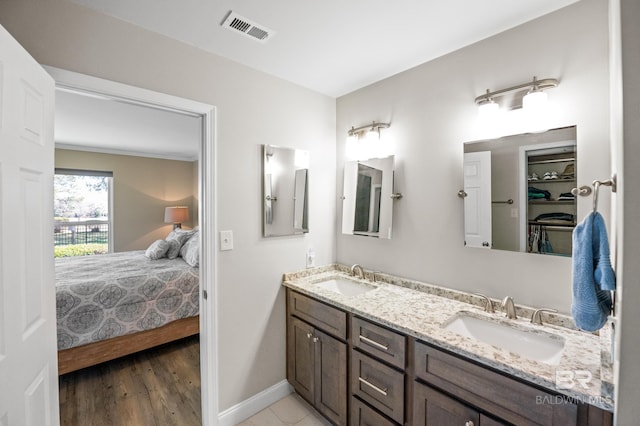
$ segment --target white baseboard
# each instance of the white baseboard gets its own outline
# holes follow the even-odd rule
[[[259,393],[225,410],[218,415],[218,426],[234,426],[250,417],[293,392],[292,387],[285,379]]]

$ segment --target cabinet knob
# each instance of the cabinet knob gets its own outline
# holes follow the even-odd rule
[[[309,340],[310,339],[312,335],[312,333],[307,333],[306,336]]]
[[[466,422],[465,425],[466,426],[474,426],[474,422],[470,420]]]
[[[316,343],[320,340],[319,339],[318,337],[313,337],[313,342]]]

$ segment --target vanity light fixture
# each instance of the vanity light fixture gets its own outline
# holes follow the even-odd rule
[[[371,158],[381,158],[390,155],[391,148],[388,142],[382,139],[380,129],[385,129],[390,127],[389,123],[374,122],[373,120],[372,124],[358,127],[359,128],[352,127],[348,130],[347,135],[346,152],[347,158],[361,160]]]
[[[353,127],[347,131],[349,138],[354,138],[358,139],[364,137],[370,137],[370,135],[377,135],[378,139],[380,136],[380,129],[385,128],[389,128],[391,124],[387,123],[376,123],[374,120],[371,125],[367,125],[356,128]]]
[[[496,98],[504,96],[508,94],[513,94],[517,92],[522,92],[526,89],[529,89],[522,99],[522,106],[526,109],[530,109],[539,108],[546,100],[547,94],[542,90],[557,87],[559,83],[557,79],[548,78],[539,80],[534,76],[532,81],[503,89],[490,92],[487,88],[487,92],[475,98],[475,103],[479,105],[479,109],[486,108],[498,109],[493,106],[486,107],[488,105],[497,104]]]

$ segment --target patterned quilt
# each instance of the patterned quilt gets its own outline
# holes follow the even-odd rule
[[[132,251],[104,255],[58,258],[55,265],[56,279],[57,335],[59,350],[136,332],[156,328],[175,320],[197,315],[199,311],[199,269],[189,266],[182,258],[150,260],[144,256],[144,251]]]

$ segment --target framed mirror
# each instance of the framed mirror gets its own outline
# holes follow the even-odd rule
[[[308,232],[308,173],[309,155],[308,151],[263,144],[263,189],[262,193],[263,217],[263,236],[268,237],[303,234]]]
[[[464,189],[459,193],[464,199],[465,246],[564,256],[570,256],[572,251],[572,231],[576,224],[577,199],[570,191],[576,186],[577,155],[576,126],[535,133],[515,135],[491,140],[464,143]]]
[[[347,234],[387,239],[391,238],[392,227],[394,156],[383,158],[377,158],[360,161],[350,161],[345,163],[343,195],[342,233]]]

